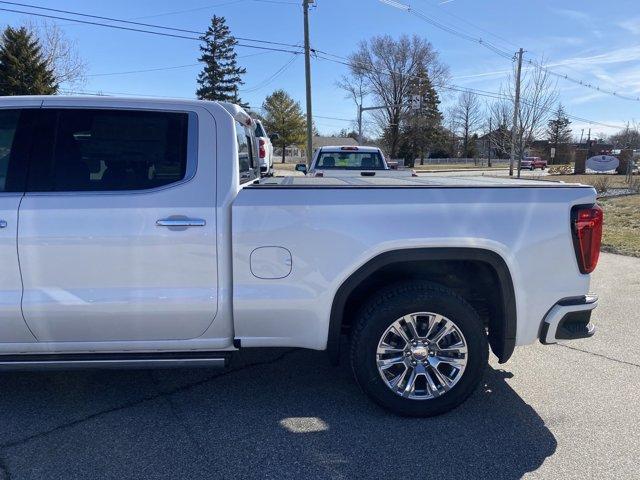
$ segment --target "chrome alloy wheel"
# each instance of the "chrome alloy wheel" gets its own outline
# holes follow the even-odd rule
[[[450,390],[462,377],[468,360],[467,343],[460,329],[449,319],[439,314],[428,312],[419,312],[406,315],[393,322],[382,335],[378,344],[376,358],[378,371],[388,387],[399,396],[417,400],[426,400],[440,396]]]

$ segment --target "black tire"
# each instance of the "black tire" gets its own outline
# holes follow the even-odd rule
[[[394,285],[381,290],[372,297],[360,311],[354,327],[351,345],[351,364],[357,383],[377,404],[393,412],[404,416],[425,417],[437,415],[447,412],[464,402],[479,384],[488,362],[488,344],[484,326],[476,311],[464,299],[448,288],[428,282],[413,282]],[[388,327],[399,318],[410,313],[426,311],[441,314],[453,322],[461,331],[467,342],[467,364],[462,376],[450,390],[440,396],[429,399],[414,399],[404,398],[392,391],[383,380],[378,370],[376,359],[376,350],[381,337]]]

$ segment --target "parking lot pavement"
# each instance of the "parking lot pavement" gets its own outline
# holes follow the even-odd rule
[[[593,288],[602,300],[594,318],[600,329],[594,338],[561,346],[532,346],[520,348],[505,366],[492,361],[481,386],[464,405],[450,413],[433,419],[410,419],[391,416],[368,401],[354,383],[348,368],[329,366],[324,353],[300,350],[248,350],[236,358],[229,370],[94,371],[46,373],[9,373],[0,375],[0,479],[148,478],[484,478],[499,479],[534,478],[637,478],[640,437],[640,339],[637,332],[640,316],[636,301],[640,293],[640,259],[604,254],[594,277]]]

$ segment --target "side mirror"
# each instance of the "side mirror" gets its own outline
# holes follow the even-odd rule
[[[307,172],[307,168],[306,164],[302,163],[298,163],[300,164],[296,164],[295,169],[296,171],[303,172],[305,175]]]
[[[272,142],[274,142],[278,140],[280,138],[278,134],[276,133],[272,133],[269,137]]]

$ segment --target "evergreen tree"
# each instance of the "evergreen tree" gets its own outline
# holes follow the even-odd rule
[[[285,163],[285,148],[291,145],[301,145],[305,143],[306,135],[306,121],[298,102],[294,101],[284,90],[277,90],[266,98],[263,104],[265,127],[269,132],[278,134],[278,139],[275,141],[276,145],[282,148],[282,163]]]
[[[196,93],[199,99],[231,102],[246,107],[241,100],[238,93],[238,87],[244,83],[240,76],[246,73],[246,69],[238,67],[236,60],[237,56],[234,49],[237,41],[231,34],[224,17],[219,17],[214,15],[210,26],[201,38],[203,43],[200,47],[201,55],[199,61],[204,63],[204,67],[197,80],[199,87]]]
[[[547,133],[550,144],[555,150],[555,160],[559,162],[568,162],[569,149],[568,145],[571,141],[572,137],[571,136],[572,131],[570,127],[571,122],[566,115],[562,104],[559,104],[553,118],[548,122]]]
[[[15,95],[48,95],[57,94],[58,86],[54,73],[44,57],[40,43],[24,26],[18,29],[7,27],[4,31],[0,40],[0,95],[8,96]]]
[[[440,100],[428,74],[426,67],[422,64],[417,70],[409,85],[409,103],[412,107],[404,120],[401,132],[402,138],[400,149],[402,157],[411,161],[417,157],[421,158],[421,164],[424,164],[425,155],[438,143],[442,118],[439,108]]]

